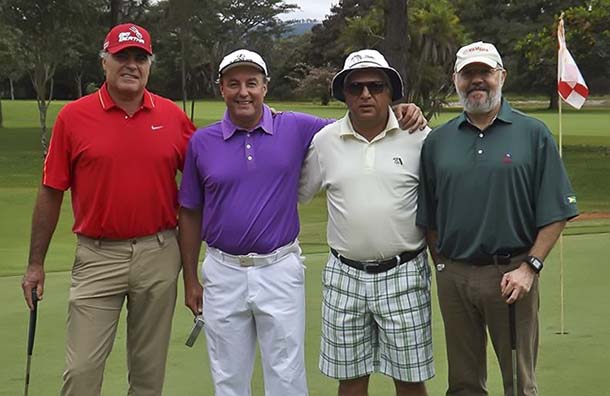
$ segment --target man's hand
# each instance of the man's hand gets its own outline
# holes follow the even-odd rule
[[[518,268],[512,271],[505,273],[502,278],[500,286],[502,295],[508,304],[511,304],[524,297],[529,293],[536,274],[527,263],[522,263]]]
[[[44,287],[45,273],[42,265],[34,264],[30,264],[27,268],[22,281],[22,286],[24,297],[28,306],[30,310],[33,310],[34,308],[32,300],[32,290],[35,289],[37,294],[38,300],[42,300],[44,291]]]
[[[185,286],[185,305],[192,311],[195,316],[202,314],[202,302],[203,288],[197,279],[193,280],[186,280],[186,278],[184,282]]]
[[[399,122],[400,129],[406,130],[410,133],[423,130],[427,125],[428,123],[423,114],[420,108],[416,105],[412,103],[403,103],[393,106],[393,110]]]

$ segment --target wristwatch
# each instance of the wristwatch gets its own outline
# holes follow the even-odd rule
[[[543,262],[542,260],[535,256],[527,256],[525,260],[525,261],[536,273],[540,273],[543,267]]]

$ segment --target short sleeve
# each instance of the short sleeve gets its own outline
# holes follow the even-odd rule
[[[436,230],[436,205],[435,182],[433,164],[431,157],[431,152],[430,141],[426,140],[423,145],[420,158],[420,183],[418,189],[418,204],[416,218],[416,224],[425,229],[432,230]]]
[[[312,200],[315,195],[320,191],[322,183],[322,171],[319,160],[317,150],[313,141],[310,146],[303,165],[300,178],[298,196],[299,203],[306,203]]]
[[[57,118],[53,128],[49,148],[44,162],[42,184],[55,189],[65,191],[71,186],[72,178],[71,166],[72,154],[72,149],[69,136],[62,114],[60,113]]]
[[[178,169],[183,170],[184,166],[185,156],[188,144],[196,128],[195,126],[184,112],[180,111],[181,115],[179,142],[178,143],[179,147],[180,159]]]
[[[193,137],[188,144],[186,152],[182,177],[179,192],[179,202],[181,206],[190,209],[198,208],[203,206],[203,187],[197,162],[196,139]]]
[[[535,197],[536,213],[536,225],[540,228],[557,221],[565,220],[577,216],[579,212],[576,203],[576,197],[554,140],[548,129],[544,126],[537,149],[536,176],[536,193]]]

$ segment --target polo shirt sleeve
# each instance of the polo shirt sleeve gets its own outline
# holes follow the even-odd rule
[[[183,172],[185,158],[185,154],[190,140],[192,136],[196,129],[195,125],[191,122],[187,115],[184,112],[180,111],[182,115],[180,126],[179,147],[180,159],[178,167]]]
[[[61,112],[58,116],[54,125],[47,155],[44,161],[42,184],[48,187],[63,191],[67,190],[70,187],[72,179],[71,165],[72,151],[69,134]]]
[[[418,192],[418,198],[416,220],[416,225],[425,229],[432,230],[436,230],[436,202],[435,183],[431,145],[430,138],[428,138],[423,145],[420,158],[420,170]]]
[[[314,135],[318,133],[321,129],[335,121],[332,119],[326,119],[317,117],[307,114],[299,114],[300,122],[300,128],[304,133],[304,138],[305,148],[310,146]]]
[[[572,187],[563,163],[561,159],[555,142],[549,130],[543,124],[537,149],[535,201],[536,225],[540,228],[555,222],[572,218],[578,215],[579,212],[576,203],[576,197]]]
[[[179,202],[181,206],[190,209],[194,209],[203,207],[203,188],[202,181],[197,164],[197,159],[198,155],[196,147],[196,134],[188,144],[179,192]]]
[[[322,171],[317,150],[314,141],[310,146],[303,165],[300,178],[298,196],[299,203],[307,203],[311,201],[316,194],[320,191],[322,183]]]

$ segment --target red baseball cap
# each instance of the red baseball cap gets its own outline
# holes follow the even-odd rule
[[[121,24],[113,27],[106,37],[102,49],[112,54],[114,54],[126,48],[133,47],[141,48],[149,54],[152,55],[152,45],[150,35],[145,29],[137,25],[131,23]]]

